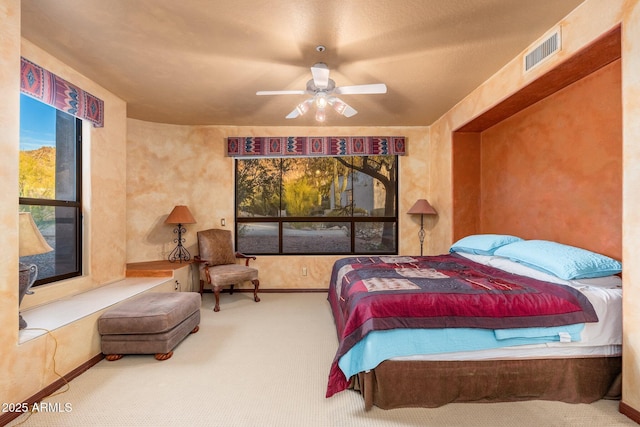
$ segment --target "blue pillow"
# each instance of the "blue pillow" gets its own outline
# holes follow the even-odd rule
[[[554,275],[565,280],[602,277],[620,273],[623,265],[618,261],[609,257],[583,249],[554,242],[542,240],[528,240],[513,243],[502,247],[495,251],[494,255],[508,258],[549,274]]]
[[[493,234],[478,234],[465,237],[459,240],[452,245],[449,252],[461,252],[482,255],[493,255],[495,250],[500,247],[514,242],[521,241],[521,238],[509,235]]]

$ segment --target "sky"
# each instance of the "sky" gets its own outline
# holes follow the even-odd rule
[[[20,151],[27,151],[35,150],[44,146],[51,146],[55,147],[56,111],[53,107],[47,105],[26,95],[21,94],[20,135]]]

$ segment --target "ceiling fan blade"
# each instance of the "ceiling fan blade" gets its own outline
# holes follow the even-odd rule
[[[331,97],[328,102],[338,113],[343,115],[348,118],[353,116],[358,113],[354,108],[350,106],[342,100],[336,97]]]
[[[336,87],[333,93],[340,94],[383,94],[387,92],[387,88],[385,84],[381,83],[376,84],[371,84],[348,86]]]
[[[346,105],[346,107],[343,113],[342,114],[346,117],[348,118],[353,116],[357,114],[358,113],[355,109],[348,105]]]
[[[286,119],[292,119],[297,118],[300,114],[298,109],[297,106],[294,110],[289,113],[286,117]]]
[[[256,95],[294,95],[304,94],[308,93],[304,90],[281,90],[279,91],[258,91],[257,90]]]
[[[329,70],[326,64],[322,63],[317,63],[311,67],[311,71],[313,79],[315,86],[319,89],[324,89],[328,87],[329,83]]]

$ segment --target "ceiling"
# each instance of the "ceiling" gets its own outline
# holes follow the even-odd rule
[[[428,126],[556,24],[585,0],[149,0],[22,0],[22,36],[126,101],[128,117],[151,122],[197,125],[272,126]],[[284,119],[307,95],[255,96],[257,90],[301,90],[311,77],[310,67],[317,62],[326,63],[337,86],[384,83],[389,87],[386,94],[340,96],[359,113],[348,119],[330,110],[324,123],[316,122],[312,111],[296,119]],[[324,52],[316,51],[318,44],[327,47]]]

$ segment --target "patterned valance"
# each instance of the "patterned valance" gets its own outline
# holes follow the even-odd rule
[[[227,156],[240,157],[269,156],[273,157],[286,156],[355,156],[378,155],[404,155],[406,151],[405,137],[396,136],[386,137],[375,136],[323,137],[299,137],[290,136],[286,137],[227,137]]]
[[[104,127],[104,102],[98,98],[26,59],[21,57],[21,73],[20,82],[21,92],[51,106],[74,116],[91,122],[96,127]]]

